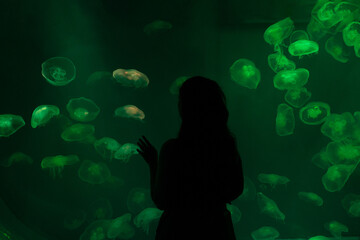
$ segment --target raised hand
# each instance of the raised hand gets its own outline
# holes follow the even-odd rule
[[[141,139],[140,137],[137,143],[140,149],[137,149],[138,152],[150,166],[157,163],[158,153],[156,149],[148,140],[144,135]]]

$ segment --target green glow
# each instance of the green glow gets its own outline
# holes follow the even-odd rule
[[[302,200],[311,204],[315,206],[322,206],[323,204],[323,200],[320,196],[315,193],[311,192],[298,192],[298,197]]]
[[[69,112],[69,116],[74,120],[82,122],[88,122],[94,120],[98,115],[100,111],[100,108],[90,99],[82,97],[78,98],[76,98],[70,99],[66,107],[67,111]]]
[[[309,35],[311,40],[316,41],[318,41],[328,33],[327,28],[325,28],[323,24],[319,22],[320,21],[316,18],[312,17],[310,20],[309,24],[307,26],[307,31]]]
[[[115,153],[121,146],[115,139],[107,137],[104,137],[100,139],[95,141],[94,144],[95,149],[97,153],[98,153],[105,159],[110,159],[110,160],[114,157]]]
[[[78,171],[78,175],[81,180],[88,183],[93,184],[101,184],[108,180],[111,176],[110,170],[109,169],[105,163],[101,162],[96,163],[88,160],[84,160],[81,165]]]
[[[360,58],[360,37],[357,37],[355,41],[354,46],[355,55]]]
[[[308,40],[298,40],[298,41],[291,43],[288,49],[289,53],[293,56],[296,56],[301,57],[305,55],[309,55],[314,53],[318,53],[319,49],[319,46],[316,42]]]
[[[140,153],[136,150],[140,148],[135,144],[129,143],[125,143],[115,152],[114,157],[114,158],[123,161],[121,162],[127,163],[133,155],[136,155]]]
[[[141,121],[144,120],[145,116],[144,112],[136,106],[134,105],[124,105],[126,106],[119,107],[115,110],[114,115],[115,117],[128,118],[136,119]]]
[[[332,221],[324,224],[325,229],[329,231],[335,238],[340,239],[341,239],[343,231],[344,232],[349,232],[349,230],[347,226],[337,221]]]
[[[264,214],[268,215],[268,216],[277,220],[280,220],[284,222],[285,218],[285,216],[279,209],[277,205],[274,201],[263,194],[264,193],[258,192],[257,195],[257,200],[259,208],[261,213]]]
[[[264,39],[268,44],[273,45],[282,44],[283,40],[290,36],[294,28],[294,23],[289,17],[284,19],[273,24],[267,28],[264,34]]]
[[[141,228],[148,236],[149,234],[150,224],[156,220],[158,220],[161,216],[163,212],[163,211],[156,208],[146,208],[140,212],[134,219],[134,224],[137,228]]]
[[[342,40],[333,36],[328,39],[325,44],[325,48],[327,52],[328,53],[336,60],[342,63],[347,63],[349,59],[350,53],[349,48],[346,47]]]
[[[152,207],[153,205],[150,193],[150,190],[146,188],[134,188],[128,193],[127,200],[127,207],[130,212],[134,213],[138,213],[144,209],[148,207]]]
[[[236,206],[232,204],[226,204],[226,207],[229,212],[230,212],[232,220],[232,223],[235,224],[239,222],[241,220],[242,214],[239,208]]]
[[[312,160],[311,160],[313,164],[322,169],[326,170],[331,166],[333,165],[332,161],[331,156],[326,150],[326,148],[323,148],[320,152],[316,153],[312,158]]]
[[[75,79],[76,75],[76,71],[75,67],[73,63],[70,59],[63,57],[54,57],[49,59],[42,63],[42,76],[51,84],[55,86],[62,86],[66,85]]]
[[[308,239],[309,240],[330,240],[330,238],[324,236],[318,235],[319,236],[315,236]]]
[[[179,90],[182,85],[186,80],[190,78],[191,77],[183,76],[182,77],[178,77],[171,85],[169,89],[170,93],[174,95],[178,95],[179,94]]]
[[[29,165],[33,163],[33,159],[29,156],[21,152],[15,152],[8,158],[6,158],[2,160],[0,160],[0,166],[5,167],[9,167],[13,165],[14,164],[27,164]]]
[[[76,155],[68,155],[66,156],[62,155],[59,155],[55,156],[51,156],[43,158],[41,162],[41,168],[44,169],[49,169],[50,171],[50,175],[54,178],[59,175],[61,175],[62,172],[65,165],[71,165],[75,164],[80,161],[78,156]]]
[[[62,132],[61,137],[64,141],[72,142],[77,141],[84,141],[88,139],[93,135],[95,131],[95,127],[92,125],[88,124],[84,124],[78,123],[79,124],[74,124],[72,125],[67,128]]]
[[[282,185],[286,184],[290,181],[289,178],[275,174],[268,174],[260,173],[259,175],[258,173],[258,178],[259,182],[269,184],[272,186],[270,187],[275,187],[278,185]]]
[[[354,124],[355,120],[353,116],[348,112],[344,112],[346,113],[338,114],[331,114],[327,117],[325,122],[321,127],[321,132],[332,140],[335,141],[341,141],[351,136],[352,130],[352,125]]]
[[[299,40],[309,40],[309,37],[307,32],[303,30],[297,30],[293,32],[290,37],[290,43],[293,43]]]
[[[0,115],[0,137],[8,137],[13,134],[25,125],[25,121],[24,120],[21,116],[10,114],[4,114]]]
[[[268,57],[268,64],[271,69],[276,73],[281,71],[284,70],[295,70],[296,66],[296,64],[292,61],[290,60],[284,55],[280,52],[276,52],[278,53],[270,54]]]
[[[274,87],[280,90],[285,90],[304,87],[303,86],[308,82],[309,75],[309,71],[308,70],[303,68],[298,68],[300,69],[292,70],[284,70],[277,73],[273,79]]]
[[[64,220],[64,226],[66,229],[71,230],[77,229],[85,222],[86,218],[86,213],[82,210],[78,209],[74,209],[76,210],[69,211],[65,217]]]
[[[104,198],[100,198],[91,203],[88,210],[89,215],[88,218],[91,222],[92,221],[103,219],[108,219],[112,218],[113,214],[113,209],[111,204],[110,201]]]
[[[317,18],[326,28],[330,28],[338,23],[343,19],[335,13],[335,8],[337,4],[333,2],[329,1],[324,3],[324,1],[319,1],[317,5],[317,6],[314,7],[313,12],[313,16],[317,17]]]
[[[307,104],[307,105],[300,109],[299,114],[300,119],[304,124],[313,125],[318,125],[324,122],[326,119],[330,114],[330,107],[327,103],[321,102],[311,102]]]
[[[357,165],[352,165],[336,164],[328,168],[327,172],[324,174],[322,178],[322,182],[326,190],[330,192],[340,191],[346,183],[350,176],[353,172],[355,169]]]
[[[343,31],[343,39],[346,45],[349,46],[354,46],[357,40],[357,38],[360,38],[360,22],[352,22],[346,26]]]
[[[107,236],[107,232],[111,222],[111,220],[98,220],[87,226],[87,227],[80,237],[80,240],[104,240],[108,239]]]
[[[278,231],[274,228],[269,226],[264,226],[256,230],[251,233],[251,238],[252,236],[253,240],[273,240],[277,239],[280,235]]]
[[[135,69],[118,69],[113,72],[113,77],[117,83],[118,83],[122,86],[127,87],[140,88],[147,87],[149,84],[149,80],[147,76],[143,73]]]
[[[238,59],[238,60],[234,62],[230,68],[230,72],[231,78],[233,81],[241,86],[246,87],[250,89],[256,89],[261,79],[261,75],[259,69],[256,68],[255,64],[251,61],[247,59]]]
[[[172,27],[173,27],[171,23],[166,21],[160,20],[156,20],[152,22],[146,25],[145,25],[144,29],[143,29],[145,33],[149,35],[157,33],[166,31],[172,29]]]
[[[107,238],[112,239],[116,239],[114,238],[121,239],[128,239],[132,238],[135,234],[135,230],[130,224],[132,216],[129,212],[111,221],[107,233]]]
[[[280,136],[285,136],[293,134],[293,133],[295,126],[295,119],[294,115],[293,110],[291,107],[286,104],[283,103],[278,106],[277,110],[276,123],[276,133]]]
[[[360,160],[360,147],[358,146],[352,146],[354,145],[348,143],[330,142],[327,146],[327,150],[326,150],[331,157],[331,160],[333,164],[357,164]]]
[[[31,120],[31,124],[32,128],[36,128],[37,127],[46,125],[52,118],[58,116],[60,113],[60,111],[58,107],[53,105],[40,105],[33,111]]]
[[[360,217],[360,195],[351,193],[349,194],[347,194],[342,200],[342,205],[348,214],[352,217]]]
[[[304,87],[300,88],[289,89],[285,95],[285,101],[290,105],[296,108],[300,108],[301,107],[307,102],[310,100],[312,94]]]

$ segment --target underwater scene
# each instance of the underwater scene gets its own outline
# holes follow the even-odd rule
[[[157,208],[151,199],[149,167],[138,153],[137,141],[144,134],[159,151],[164,142],[177,136],[181,121],[178,111],[178,89],[191,76],[202,76],[215,80],[224,91],[230,115],[228,125],[235,137],[243,165],[245,181],[243,194],[228,206],[237,239],[252,240],[295,239],[327,240],[332,239],[360,240],[360,67],[360,0],[197,0],[47,0],[2,2],[1,11],[2,43],[0,113],[0,240],[59,240],[154,239],[158,223],[163,211]]]

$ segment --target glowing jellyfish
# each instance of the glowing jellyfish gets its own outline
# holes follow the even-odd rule
[[[84,223],[86,219],[86,212],[80,209],[74,209],[70,211],[69,211],[64,218],[64,227],[69,230],[73,230],[78,228]]]
[[[51,84],[55,86],[62,86],[66,85],[75,79],[76,75],[76,71],[75,67],[73,63],[70,59],[63,57],[54,57],[49,59],[42,63],[42,76]]]
[[[264,34],[264,41],[271,45],[277,45],[282,43],[284,39],[285,39],[290,36],[294,28],[294,23],[289,17],[284,19],[273,24],[267,28]]]
[[[308,70],[303,68],[298,68],[300,69],[292,70],[285,70],[278,72],[275,76],[273,80],[274,84],[274,87],[280,90],[285,90],[289,89],[300,88],[304,86],[308,81],[309,76],[309,72]]]
[[[95,141],[94,144],[95,149],[97,153],[98,153],[105,159],[110,159],[110,160],[114,157],[115,153],[120,147],[121,146],[115,139],[107,137],[104,137],[100,139]]]
[[[111,221],[111,222],[107,231],[107,237],[110,239],[129,239],[135,236],[135,230],[130,224],[131,220],[131,216],[132,217],[130,213],[127,213],[123,215]]]
[[[147,87],[149,83],[149,80],[147,76],[143,73],[137,70],[133,69],[118,69],[113,72],[113,77],[116,81],[118,83],[122,86],[129,87],[140,88]]]
[[[291,107],[286,104],[282,103],[281,105],[280,103],[277,109],[276,124],[276,133],[280,136],[285,136],[293,134],[293,133],[295,126],[295,119],[294,115],[293,110]]]
[[[135,214],[137,214],[144,209],[150,207],[154,207],[154,205],[151,198],[150,191],[149,189],[141,188],[134,188],[128,193],[127,200],[127,206],[129,211]]]
[[[350,50],[344,44],[342,40],[335,36],[332,36],[326,41],[325,46],[326,51],[336,60],[342,63],[347,63],[349,59],[350,54]]]
[[[335,25],[341,21],[342,20],[340,16],[338,16],[335,12],[336,3],[332,2],[327,2],[321,6],[317,11],[314,9],[316,13],[315,14],[315,15],[322,24],[327,28],[329,28]]]
[[[308,239],[309,240],[330,240],[330,238],[324,236],[318,235],[319,236],[315,236]]]
[[[264,226],[256,230],[251,233],[251,238],[252,236],[253,240],[273,240],[277,239],[280,235],[278,231],[274,228],[269,226]]]
[[[145,33],[149,35],[166,31],[172,29],[173,26],[172,25],[170,22],[161,20],[156,20],[152,22],[146,25],[145,25],[144,29],[143,29]]]
[[[356,57],[359,57],[360,59],[360,37],[358,37],[355,42],[354,47],[354,49]]]
[[[348,143],[330,142],[327,146],[326,150],[329,155],[331,160],[333,164],[358,164],[360,160],[360,147]]]
[[[289,178],[275,174],[267,174],[261,173],[259,174],[258,175],[258,181],[262,183],[268,184],[273,188],[279,185],[284,185],[288,183],[290,181]]]
[[[331,114],[327,117],[325,122],[321,127],[321,131],[324,135],[328,137],[334,141],[341,141],[347,138],[351,135],[352,130],[352,126],[355,122],[354,118],[351,113],[347,112],[340,114]]]
[[[309,24],[307,26],[307,31],[309,35],[311,40],[316,41],[318,41],[326,35],[328,31],[328,29],[324,27],[324,25],[316,18],[312,17],[310,20]]]
[[[300,109],[299,114],[300,119],[304,124],[313,125],[318,125],[324,122],[326,119],[330,114],[330,107],[327,103],[321,102],[311,102],[307,104],[307,105]]]
[[[274,201],[263,194],[264,193],[258,192],[257,195],[257,202],[261,213],[267,215],[272,218],[283,221],[285,220],[285,216],[279,209],[277,205]]]
[[[239,208],[236,206],[232,204],[226,204],[226,207],[229,212],[230,212],[232,220],[232,223],[235,224],[239,222],[241,220],[242,214]]]
[[[33,111],[31,120],[31,124],[32,128],[35,128],[39,126],[43,126],[54,117],[58,116],[60,113],[60,111],[58,107],[53,105],[40,105]]]
[[[20,116],[11,114],[3,114],[1,115],[0,116],[0,137],[8,137],[13,134],[26,124],[25,123],[24,119]]]
[[[298,197],[302,200],[315,206],[322,206],[323,204],[323,200],[320,196],[315,193],[311,192],[298,192]]]
[[[82,122],[88,122],[94,120],[98,115],[100,111],[100,108],[90,99],[85,98],[83,97],[79,97],[81,98],[76,98],[70,99],[66,107],[66,108],[69,113],[70,117],[74,120]]]
[[[133,155],[135,155],[139,154],[137,150],[140,148],[135,144],[129,143],[125,143],[115,152],[114,157],[114,158],[122,161],[125,163],[127,163]]]
[[[113,215],[113,209],[111,204],[108,200],[104,198],[100,198],[90,204],[88,212],[88,220],[91,221],[99,220],[104,219],[111,219]]]
[[[92,143],[96,140],[93,139],[93,135],[95,131],[95,127],[93,125],[89,124],[85,124],[77,123],[79,124],[74,124],[70,126],[63,131],[61,135],[61,137],[64,141],[73,142],[77,141],[78,142],[87,142]]]
[[[293,43],[299,40],[309,40],[309,37],[307,32],[303,30],[297,30],[293,32],[292,33],[290,37],[290,43]]]
[[[14,152],[16,153],[10,154],[12,155],[8,158],[1,161],[0,162],[0,166],[3,167],[9,167],[13,165],[14,164],[26,164],[28,165],[33,163],[33,159],[29,156],[21,152]]]
[[[190,78],[191,77],[183,76],[178,78],[171,84],[171,85],[169,89],[170,93],[174,95],[178,95],[179,94],[179,90],[182,85],[186,80]]]
[[[356,39],[360,37],[360,22],[352,22],[344,28],[343,33],[343,39],[346,45],[349,46],[353,46],[355,45]]]
[[[360,217],[360,195],[351,193],[346,195],[345,196],[342,200],[342,205],[348,214],[352,217]]]
[[[330,232],[335,238],[341,239],[343,231],[344,232],[349,232],[349,230],[347,226],[337,221],[332,221],[324,224],[324,228]]]
[[[251,179],[249,177],[245,176],[244,177],[244,188],[242,194],[232,203],[238,202],[236,201],[251,201],[255,200],[256,196],[256,189],[255,185]],[[240,202],[238,203],[241,204]]]
[[[316,153],[312,158],[312,163],[322,169],[326,170],[331,166],[333,165],[332,161],[331,156],[326,150],[326,148],[323,148],[320,152]]]
[[[107,82],[112,82],[110,81],[114,80],[111,72],[103,71],[99,71],[92,73],[87,80],[86,84],[90,85],[94,85]]]
[[[284,55],[280,52],[276,52],[278,53],[270,54],[268,57],[268,64],[271,69],[276,73],[281,71],[284,70],[295,70],[296,66],[296,64],[292,61],[290,60]]]
[[[289,53],[293,56],[296,56],[301,57],[305,55],[309,55],[311,54],[318,53],[319,49],[319,45],[315,41],[307,40],[298,40],[298,41],[291,43],[288,49]]]
[[[137,107],[133,105],[126,105],[121,107],[120,107],[115,110],[115,117],[119,117],[126,118],[136,119],[141,121],[144,120],[145,116],[144,112]]]
[[[158,209],[159,208],[147,208],[143,210],[134,218],[134,223],[136,227],[140,228],[147,234],[149,234],[150,226],[150,224],[159,219],[160,219],[161,215],[162,215],[163,211]]]
[[[304,87],[300,88],[289,89],[285,95],[285,101],[290,105],[296,108],[298,108],[302,107],[305,103],[309,101],[311,97],[311,92],[310,92]]]
[[[230,68],[230,72],[231,78],[233,81],[241,86],[246,87],[250,89],[256,89],[260,81],[261,77],[260,71],[256,68],[255,64],[251,61],[247,59],[238,59],[238,60],[234,62]]]
[[[102,162],[98,162],[98,163],[87,160],[86,160],[84,161],[83,161],[78,171],[78,175],[81,180],[88,183],[93,184],[101,184],[107,181],[111,176],[110,170],[109,169],[106,164]]]
[[[341,19],[345,19],[351,16],[356,9],[358,9],[359,6],[357,6],[354,4],[346,1],[338,3],[335,7],[334,10],[337,16],[341,18]]]
[[[327,172],[323,175],[322,180],[322,182],[324,186],[327,191],[332,192],[340,191],[346,183],[350,176],[353,172],[355,169],[357,165],[352,165],[336,164],[328,168]]]
[[[62,176],[61,175],[65,165],[71,165],[75,164],[80,161],[78,156],[76,155],[66,155],[68,156],[61,155],[57,155],[55,156],[51,156],[43,158],[41,162],[41,168],[44,169],[49,169],[50,171],[50,175],[54,178],[58,175]]]
[[[111,223],[111,220],[97,220],[99,221],[92,222],[85,230],[81,235],[80,238],[80,240],[108,240],[107,236],[107,232]]]

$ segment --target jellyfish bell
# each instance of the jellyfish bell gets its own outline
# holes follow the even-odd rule
[[[37,128],[35,127],[43,126],[48,123],[51,119],[59,115],[60,113],[60,111],[58,107],[53,105],[40,105],[33,111],[31,120],[31,124],[32,128]]]
[[[70,99],[66,107],[67,110],[71,118],[74,120],[82,122],[88,122],[94,120],[98,115],[100,111],[100,109],[95,103],[95,102],[90,99],[83,97],[79,97],[81,98],[74,98]]]
[[[321,102],[311,102],[307,104],[307,105],[300,109],[299,113],[300,119],[303,123],[310,125],[318,125],[324,122],[326,119],[330,114],[330,107],[327,103]]]
[[[251,61],[247,59],[239,59],[234,62],[230,68],[230,72],[231,78],[233,81],[241,86],[246,87],[250,89],[256,89],[261,79],[261,75],[259,70],[252,61]]]
[[[78,171],[78,175],[81,180],[88,183],[93,184],[100,184],[104,183],[111,177],[111,173],[109,169],[105,163],[101,162],[93,162],[88,160],[84,160],[81,165]]]
[[[76,75],[76,70],[74,65],[72,61],[69,59],[65,57],[54,57],[49,59],[42,63],[42,76],[46,79],[49,84],[56,86],[64,86],[68,84],[75,79]]]
[[[9,114],[1,114],[0,117],[0,137],[8,137],[13,134],[25,125],[25,121],[24,120],[21,116],[17,115]]]
[[[282,44],[283,40],[290,36],[294,28],[294,22],[290,19],[292,18],[288,17],[269,26],[264,33],[264,41],[271,45]]]
[[[127,105],[120,107],[115,110],[114,115],[116,117],[127,118],[136,119],[142,121],[143,121],[145,117],[145,113],[135,105]]]
[[[149,78],[143,73],[135,69],[118,69],[114,71],[113,72],[113,77],[117,83],[118,83],[123,86],[128,87],[140,88],[147,87],[149,84]]]
[[[61,176],[61,174],[64,168],[64,166],[68,165],[72,165],[75,164],[80,161],[78,156],[76,155],[66,155],[68,156],[61,155],[57,155],[55,156],[51,156],[43,158],[42,162],[41,160],[41,165],[42,169],[49,169],[50,171],[50,175],[54,178],[58,176]]]
[[[291,43],[288,49],[289,53],[293,56],[302,57],[306,55],[310,55],[313,54],[318,53],[319,49],[319,44],[314,41],[308,40],[298,40],[292,43]]]

